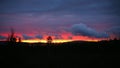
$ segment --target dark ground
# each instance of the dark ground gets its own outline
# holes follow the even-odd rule
[[[82,68],[80,67],[87,68],[104,68],[102,67],[109,68],[119,68],[120,66],[120,41],[118,40],[115,41],[111,41],[93,42],[81,42],[79,41],[66,43],[56,44],[46,44],[38,43],[34,44],[20,43],[0,42],[0,68]]]

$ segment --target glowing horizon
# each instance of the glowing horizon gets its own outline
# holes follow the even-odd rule
[[[22,42],[31,43],[47,43],[47,40],[22,40]],[[60,43],[69,42],[73,40],[53,40],[52,43]]]
[[[61,34],[58,38],[57,40],[56,37],[57,36],[52,35],[54,36],[51,36],[53,40],[52,43],[61,43],[73,41],[88,41],[95,42],[103,40],[107,40],[111,38],[97,38],[85,36],[76,36],[69,34],[71,33],[67,33],[65,34]],[[20,34],[15,34],[16,39],[17,38],[17,42],[18,42],[18,38],[17,37],[20,37],[22,42],[31,43],[39,43],[39,42],[43,43],[47,43],[47,39],[48,35],[42,35],[43,37],[41,39],[36,37],[35,36],[34,34],[30,34],[25,37],[28,37],[28,39],[26,39]],[[5,39],[1,41],[6,41],[7,38],[8,37],[7,34],[3,34],[4,37],[5,35],[6,39]],[[9,34],[9,33],[8,32],[8,34]]]
[[[100,40],[66,40],[60,39],[62,40],[53,40],[52,43],[62,43],[66,42],[79,41],[87,41],[94,42],[98,42]],[[47,43],[47,40],[22,40],[22,42],[29,43]]]

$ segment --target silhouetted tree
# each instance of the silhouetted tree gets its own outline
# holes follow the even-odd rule
[[[47,38],[47,43],[52,43],[52,38],[53,37],[49,36]]]
[[[11,27],[11,33],[12,34],[8,35],[7,41],[12,42],[16,42],[17,40],[15,36],[14,35],[14,31]]]

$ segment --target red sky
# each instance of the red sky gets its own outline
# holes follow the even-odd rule
[[[37,38],[42,39],[46,39],[46,37],[50,35],[51,36],[56,39],[63,39],[82,40],[105,39],[109,39],[112,37],[120,38],[120,14],[119,2],[113,0],[107,1],[109,0],[101,0],[97,1],[83,0],[77,1],[79,0],[21,0],[17,1],[11,0],[12,1],[5,0],[0,2],[0,9],[2,9],[2,11],[0,11],[0,40],[5,39],[5,37],[7,37],[10,32],[10,30],[12,27],[15,31],[16,36],[20,36],[23,39],[33,39]]]

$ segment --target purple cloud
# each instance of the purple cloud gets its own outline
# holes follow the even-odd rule
[[[21,35],[23,36],[23,38],[27,40],[28,39],[33,39],[33,37],[31,36],[29,36],[25,34]]]
[[[79,35],[91,37],[100,38],[108,38],[110,36],[104,32],[98,32],[95,30],[89,27],[84,24],[80,23],[81,24],[77,24],[71,25],[73,26],[69,29],[72,34],[75,35]]]
[[[41,35],[37,35],[34,37],[41,39],[43,39],[43,36]]]
[[[107,30],[108,33],[116,36],[116,38],[120,38],[120,26],[115,26],[117,27],[113,27]]]
[[[7,37],[0,35],[0,39],[6,39]]]

